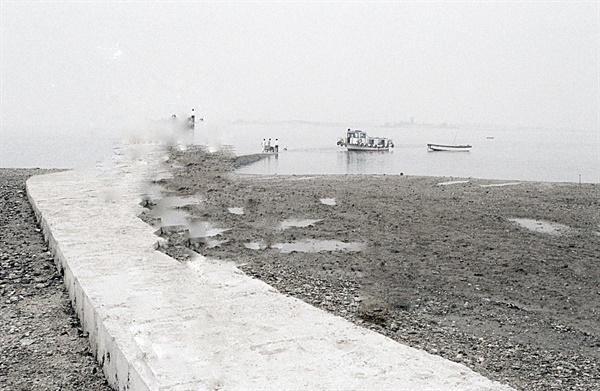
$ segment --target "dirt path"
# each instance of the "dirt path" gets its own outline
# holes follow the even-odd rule
[[[226,153],[209,154],[197,148],[171,154],[174,178],[160,182],[171,194],[197,196],[203,200],[197,205],[181,207],[193,218],[227,230],[216,237],[190,239],[186,230],[170,230],[168,252],[181,260],[186,260],[186,247],[213,258],[233,260],[246,272],[285,292],[404,343],[465,364],[484,375],[524,390],[600,390],[600,185],[527,182],[511,183],[487,180],[396,176],[286,176],[261,177],[232,175],[234,157]],[[280,223],[290,223],[313,223],[309,226],[281,228]],[[522,219],[521,224],[534,224],[530,229],[511,219]],[[150,222],[151,212],[143,217]]]

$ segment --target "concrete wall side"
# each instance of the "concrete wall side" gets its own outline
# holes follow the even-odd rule
[[[110,333],[85,292],[69,268],[68,260],[63,255],[60,247],[54,237],[48,223],[44,218],[41,210],[31,193],[28,180],[26,184],[27,196],[42,230],[49,249],[53,255],[57,270],[61,273],[73,307],[81,323],[84,332],[88,333],[91,351],[103,369],[104,374],[110,386],[118,390],[147,390],[156,389],[157,381],[149,370],[143,378],[129,362]]]

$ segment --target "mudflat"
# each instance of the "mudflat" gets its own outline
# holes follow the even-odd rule
[[[201,202],[173,207],[193,224],[205,226],[204,235],[182,225],[159,230],[168,241],[164,251],[183,262],[189,260],[191,250],[211,258],[236,262],[240,269],[284,292],[393,339],[461,363],[490,378],[523,390],[600,390],[600,196],[600,185],[588,184],[500,181],[480,179],[373,175],[298,176],[255,176],[235,174],[234,167],[252,158],[238,158],[228,152],[209,153],[197,146],[183,151],[172,149],[168,163],[174,177],[157,181],[166,196],[194,196]],[[157,199],[146,199],[149,210],[141,216],[146,222],[160,226]]]

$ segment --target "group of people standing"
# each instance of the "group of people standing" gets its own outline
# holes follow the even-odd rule
[[[195,124],[203,121],[203,117],[196,119],[196,116],[194,108],[191,109],[191,114],[187,119],[188,125],[191,130],[195,130]],[[175,113],[171,115],[171,119],[173,120],[177,120],[177,116]]]
[[[278,153],[279,145],[279,143],[277,137],[272,145],[272,143],[271,138],[267,139],[269,140],[263,139],[261,143],[263,153],[270,152]]]

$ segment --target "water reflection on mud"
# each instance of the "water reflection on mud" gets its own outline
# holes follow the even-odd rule
[[[296,219],[289,219],[281,222],[279,226],[280,229],[284,230],[291,227],[299,227],[301,228],[310,226],[318,222],[322,221],[322,219],[306,219],[302,220]]]
[[[153,217],[157,219],[157,223],[155,225],[156,228],[159,228],[171,226],[187,226],[188,222],[188,212],[178,209],[167,209],[160,211],[160,213],[153,213]]]
[[[334,198],[324,198],[320,199],[320,202],[325,205],[334,206],[336,205],[336,199]]]
[[[470,182],[467,180],[462,180],[458,181],[453,181],[443,182],[436,184],[439,186],[447,186],[457,184],[464,184]]]
[[[190,205],[197,205],[201,200],[197,197],[192,196],[190,197],[166,197],[161,199],[157,199],[155,204],[151,211],[152,216],[155,220],[154,227],[158,229],[166,229],[170,227],[176,227],[176,230],[182,229],[188,231],[189,238],[204,238],[213,237],[229,230],[227,229],[219,228],[206,221],[193,220],[188,211],[180,208]],[[207,247],[215,247],[225,242],[214,243],[212,242],[207,242]]]
[[[220,245],[228,242],[228,240],[207,239],[206,239],[205,242],[205,244],[207,248],[211,248],[220,247]]]
[[[211,237],[216,236],[220,234],[229,230],[227,229],[217,228],[210,223],[203,221],[190,221],[187,225],[189,232],[190,237],[194,238],[203,237]]]
[[[229,207],[228,209],[229,213],[239,215],[243,215],[244,213],[244,211],[242,207]]]
[[[191,204],[185,202],[181,197],[168,197],[167,198],[155,200],[156,204],[152,207],[151,212],[152,216],[156,219],[155,227],[158,228],[173,226],[187,226],[189,222],[189,213],[185,210],[177,208]]]
[[[529,219],[516,218],[512,218],[508,220],[514,222],[520,226],[527,229],[537,232],[550,234],[555,235],[559,235],[566,232],[572,228],[562,224],[544,221]]]
[[[322,240],[306,239],[289,243],[276,243],[270,247],[278,249],[281,253],[302,252],[314,253],[328,251],[337,251],[358,252],[364,250],[366,244],[355,242],[346,243],[336,240]]]
[[[252,242],[244,243],[244,246],[249,249],[254,250],[262,250],[268,247],[267,246],[263,241],[260,242]]]

